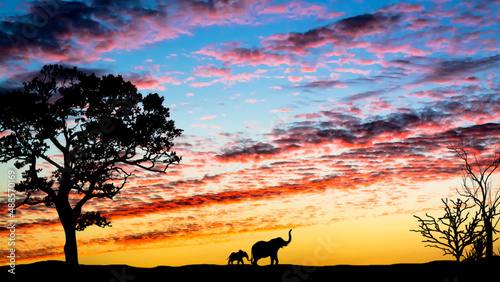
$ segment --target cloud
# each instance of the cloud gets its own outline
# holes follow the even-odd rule
[[[204,116],[199,118],[200,120],[213,119],[214,119],[218,116],[214,115],[210,115],[208,116]]]
[[[107,2],[95,2],[87,4],[82,2],[42,1],[27,3],[27,10],[25,15],[13,16],[6,18],[0,22],[0,61],[6,63],[12,60],[23,60],[29,62],[37,61],[48,62],[59,62],[75,64],[82,64],[101,59],[101,54],[112,50],[137,49],[147,43],[177,37],[183,31],[167,24],[168,18],[166,10],[160,6],[152,7],[153,9],[143,8],[132,1],[111,4]],[[74,38],[74,40],[67,40],[67,38]]]
[[[187,0],[185,1],[175,1],[178,7],[171,16],[174,21],[176,20],[181,21],[186,25],[190,27],[200,26],[204,27],[214,25],[227,25],[231,23],[240,24],[251,24],[254,20],[251,12],[255,9],[259,2],[248,0],[234,0],[230,1],[222,0],[207,1]]]
[[[192,127],[200,127],[205,128],[208,126],[205,124],[193,124],[189,126]]]
[[[252,99],[247,99],[243,102],[248,103],[252,103],[252,104],[260,102],[265,102],[265,99],[259,100],[251,98]]]
[[[142,73],[136,73],[130,72],[125,74],[124,73],[124,77],[132,82],[139,90],[143,89],[160,90],[164,90],[164,86],[161,84],[169,84],[178,85],[182,83],[173,77],[162,76],[158,76],[150,72]]]
[[[403,139],[420,134],[426,135],[439,134],[448,127],[449,133],[444,135],[451,135],[455,138],[458,136],[456,132],[464,132],[452,126],[456,124],[460,121],[456,123],[444,122],[443,120],[458,118],[461,111],[468,111],[464,107],[454,108],[452,104],[439,104],[439,110],[424,109],[418,112],[414,111],[395,113],[388,115],[390,116],[376,118],[370,121],[362,121],[346,114],[338,114],[332,111],[322,112],[324,116],[330,118],[330,121],[323,121],[315,123],[310,122],[306,124],[299,122],[290,125],[285,128],[275,128],[273,131],[274,143],[280,148],[290,148],[296,150],[304,147],[331,144],[339,144],[346,147],[372,146],[375,142],[387,142],[391,140]],[[469,112],[467,116],[479,115],[483,116],[487,115],[486,111],[480,110],[475,113]],[[445,141],[440,143],[442,144],[449,141],[449,137],[443,138]],[[467,109],[473,109],[473,103],[467,107]],[[453,130],[458,130],[452,134]]]
[[[363,70],[351,68],[335,68],[334,70],[338,72],[346,72],[358,74],[368,75],[370,72],[370,70]]]
[[[275,52],[271,52],[260,48],[241,48],[228,49],[227,46],[222,46],[214,49],[214,45],[209,45],[194,53],[214,57],[219,60],[220,60],[229,65],[239,65],[243,66],[248,65],[254,66],[261,65],[273,66],[286,65],[292,65],[296,63],[296,57],[291,54],[283,54]]]
[[[429,82],[438,83],[442,83],[451,82],[465,78],[466,80],[474,73],[495,68],[498,64],[500,60],[500,55],[495,55],[493,56],[476,59],[469,58],[463,59],[441,60],[437,61],[435,65],[430,66],[430,71],[425,74],[417,83]]]
[[[389,90],[372,90],[364,92],[351,95],[342,99],[343,102],[352,103],[365,100],[372,98],[376,98],[380,96],[389,92]]]
[[[396,3],[396,4],[386,7],[379,9],[380,12],[406,12],[404,13],[418,12],[422,11],[425,7],[421,5],[412,4],[408,3]]]
[[[321,88],[325,89],[332,88],[346,88],[347,86],[345,83],[334,79],[329,79],[325,80],[317,80],[304,83],[296,87],[307,88]]]
[[[285,113],[288,112],[293,112],[289,109],[276,109],[274,110],[269,111],[272,113],[279,112]]]
[[[263,157],[271,155],[280,154],[281,149],[273,146],[273,145],[260,142],[253,144],[248,146],[242,145],[235,146],[225,149],[222,153],[214,156],[221,161],[234,161],[243,162],[247,161],[258,160]]]
[[[203,76],[208,77],[215,76],[219,76],[220,78],[215,79],[209,82],[199,82],[191,83],[190,86],[195,87],[203,87],[210,86],[216,83],[231,84],[235,83],[236,81],[241,82],[248,82],[255,78],[258,79],[262,77],[265,77],[262,70],[257,70],[253,73],[247,73],[231,74],[228,70],[224,69],[220,69],[209,67],[203,67],[202,70],[195,72]]]
[[[117,3],[102,1],[79,2],[75,1],[35,1],[25,3],[25,14],[4,17],[0,23],[0,61],[3,67],[7,65],[11,68],[15,67],[12,63],[16,61],[51,63],[86,64],[103,59],[103,53],[118,50],[140,49],[148,44],[178,37],[182,35],[193,35],[189,30],[197,26],[223,25],[232,24],[251,24],[257,19],[252,15],[255,9],[263,9],[262,5],[267,5],[267,1],[233,0],[197,1],[193,0],[179,1],[174,1],[168,5],[162,2],[146,3],[139,1],[134,0]]]
[[[263,40],[263,44],[267,50],[278,52],[286,52],[303,56],[308,53],[309,49],[321,47],[330,44],[337,47],[344,47],[348,49],[352,44],[354,40],[376,33],[386,32],[399,23],[400,17],[397,15],[392,15],[381,13],[367,14],[342,19],[332,24],[327,25],[312,29],[303,33],[298,33],[278,34],[270,36]]]
[[[299,1],[295,1],[285,2],[270,6],[258,11],[258,14],[275,15],[280,15],[285,16],[289,18],[297,18],[315,16],[319,18],[329,18],[338,17],[344,14],[343,12],[337,13],[328,13],[327,7],[309,3],[305,1]]]
[[[203,87],[210,86],[215,82],[198,82],[190,84],[190,86],[195,87]]]
[[[211,77],[215,76],[222,77],[228,76],[232,73],[230,68],[217,68],[209,66],[198,66],[193,70],[193,74],[203,77]]]
[[[288,80],[291,82],[299,82],[303,80],[303,77],[292,76],[288,76]]]

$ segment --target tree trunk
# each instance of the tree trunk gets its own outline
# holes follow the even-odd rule
[[[65,243],[64,248],[66,263],[67,263],[72,266],[76,266],[79,264],[78,259],[77,243],[76,236],[76,232],[75,223],[71,223],[73,224],[63,224],[66,239]]]
[[[56,207],[61,223],[63,226],[65,234],[65,241],[64,250],[66,262],[71,266],[76,266],[79,264],[78,260],[78,256],[76,234],[76,219],[73,213],[73,211],[69,203],[62,203],[58,207],[56,203]]]
[[[489,259],[493,256],[493,230],[492,225],[490,220],[486,220],[486,218],[484,222],[484,227],[486,235],[486,258]]]

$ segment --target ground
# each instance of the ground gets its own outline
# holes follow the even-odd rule
[[[386,282],[391,281],[405,282],[409,281],[444,282],[493,281],[499,277],[497,271],[500,266],[500,258],[496,258],[489,262],[457,263],[452,261],[437,261],[421,264],[404,264],[361,266],[341,265],[333,266],[311,267],[292,265],[267,266],[237,265],[230,266],[222,265],[190,265],[178,267],[161,266],[152,268],[141,268],[124,265],[82,265],[74,269],[67,267],[64,262],[56,261],[48,261],[16,266],[14,275],[9,273],[10,266],[0,266],[0,281],[54,281],[125,282],[156,281],[256,281],[260,282],[271,281],[291,282],[312,281],[382,281]]]

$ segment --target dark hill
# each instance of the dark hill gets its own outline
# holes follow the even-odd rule
[[[348,282],[359,281],[390,281],[405,282],[409,281],[442,282],[497,281],[500,267],[500,258],[496,257],[493,261],[487,262],[458,263],[451,261],[438,261],[421,264],[404,264],[363,266],[345,265],[314,267],[291,265],[265,266],[256,267],[249,265],[242,266],[202,265],[190,265],[178,267],[161,266],[152,268],[142,268],[123,265],[82,265],[74,269],[68,268],[63,261],[48,261],[16,266],[15,275],[8,273],[9,266],[0,266],[0,281],[48,281],[52,282],[61,281],[111,282],[172,281],[229,281],[233,282],[248,281],[264,282],[269,281],[291,282],[312,281],[344,281]]]

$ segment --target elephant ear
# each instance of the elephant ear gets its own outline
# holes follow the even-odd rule
[[[277,237],[279,238],[275,238],[271,240],[269,241],[272,242],[275,244],[279,244],[285,242],[281,237]]]

